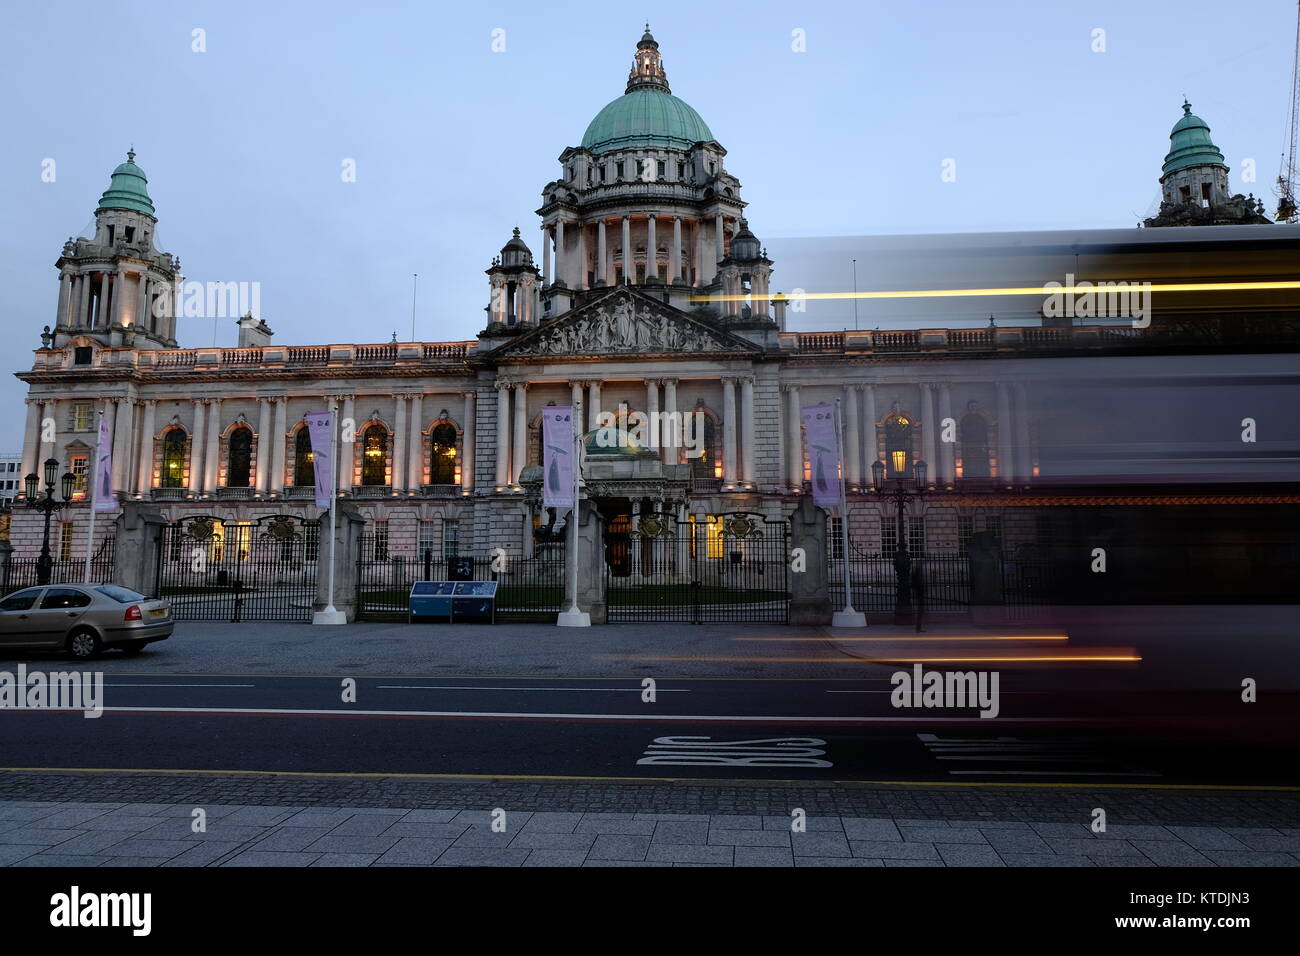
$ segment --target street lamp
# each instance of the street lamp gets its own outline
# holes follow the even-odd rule
[[[908,537],[906,525],[906,507],[912,500],[920,500],[926,487],[927,467],[926,462],[919,460],[912,463],[911,480],[915,485],[915,490],[909,490],[909,480],[907,475],[900,472],[890,487],[886,488],[884,463],[877,459],[871,466],[873,490],[884,499],[892,500],[897,505],[897,531],[894,564],[896,580],[895,624],[911,624],[911,558],[908,548]]]
[[[72,473],[65,473],[61,480],[62,501],[55,498],[55,479],[59,463],[57,459],[51,458],[44,461],[44,493],[38,496],[38,476],[34,473],[28,474],[25,478],[26,506],[44,514],[44,528],[42,549],[37,564],[37,585],[45,585],[50,583],[53,561],[50,550],[50,523],[52,514],[70,505],[76,478]]]

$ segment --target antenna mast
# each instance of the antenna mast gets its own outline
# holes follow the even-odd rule
[[[1291,106],[1287,131],[1288,135],[1289,151],[1283,156],[1281,171],[1278,178],[1279,200],[1275,219],[1279,222],[1293,223],[1297,221],[1297,208],[1294,191],[1296,168],[1298,117],[1300,110],[1300,4],[1298,2],[1296,44],[1293,59],[1293,73],[1291,89]]]

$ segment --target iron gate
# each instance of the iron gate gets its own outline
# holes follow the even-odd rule
[[[923,613],[964,614],[969,613],[970,597],[970,574],[967,556],[956,553],[925,552],[921,554],[910,554],[908,565],[924,584]],[[893,613],[896,609],[898,586],[896,561],[894,553],[868,553],[860,551],[851,543],[849,566],[853,605],[856,610],[868,613]],[[828,594],[831,607],[837,609],[844,608],[844,567],[839,555],[835,553],[827,561]],[[917,598],[912,592],[912,579],[909,574],[907,601],[909,609],[916,607]]]
[[[227,521],[211,516],[192,517],[163,527],[159,541],[157,594],[171,602],[174,616],[180,620],[271,621],[310,622],[317,595],[317,573],[320,556],[320,523],[287,514],[250,521]]]
[[[390,553],[385,537],[367,533],[360,536],[357,566],[357,619],[403,621],[407,620],[410,589],[416,581],[457,579],[462,573],[470,580],[497,581],[496,615],[498,621],[551,621],[564,608],[565,580],[565,548],[562,540],[537,545],[533,556],[525,558],[508,552],[493,556],[461,554],[446,556],[428,551],[421,556]]]
[[[789,601],[789,522],[747,512],[694,517],[684,522],[670,514],[617,515],[605,527],[605,560],[607,619],[610,623],[625,622],[788,622]]]

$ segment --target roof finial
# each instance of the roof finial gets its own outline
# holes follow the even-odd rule
[[[135,154],[136,155],[133,148],[133,144],[131,144],[127,154],[128,162],[134,163]]]
[[[1189,100],[1184,93],[1184,100],[1183,107],[1185,114],[1190,114],[1191,106]]]

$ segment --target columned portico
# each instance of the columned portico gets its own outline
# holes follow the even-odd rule
[[[736,469],[737,461],[738,419],[735,389],[736,379],[732,377],[722,378],[724,427],[723,432],[723,491],[737,490],[737,474]]]
[[[147,400],[142,403],[142,425],[140,430],[137,454],[137,469],[136,490],[138,495],[148,496],[152,486],[153,442],[157,400]],[[94,479],[94,469],[92,465],[89,481]]]
[[[127,492],[131,492],[130,457],[130,449],[133,403],[130,399],[123,398],[116,400],[116,413],[113,437],[113,461],[112,466],[113,488]]]
[[[278,396],[272,399],[274,410],[271,438],[270,471],[268,490],[273,497],[283,497],[285,489],[287,422],[287,396]]]
[[[407,476],[405,484],[409,495],[419,495],[423,481],[423,395],[418,393],[411,396],[410,403],[410,411]]]
[[[209,406],[208,400],[199,399],[194,401],[193,411],[194,417],[194,425],[191,437],[190,493],[199,497],[207,490],[206,475],[206,429]]]
[[[461,483],[462,495],[473,495],[474,488],[476,451],[476,392],[467,390],[463,395],[464,406],[462,422],[462,446]]]
[[[659,277],[657,254],[656,219],[655,214],[650,212],[647,216],[646,281],[657,281]]]
[[[758,477],[755,471],[754,451],[756,430],[755,426],[754,381],[753,376],[744,376],[740,378],[741,390],[741,473],[740,477],[743,485],[748,488],[756,487]]]
[[[509,465],[510,403],[510,383],[500,380],[496,385],[497,395],[497,407],[495,449],[495,466],[494,485],[499,490],[504,490],[510,483]]]
[[[786,386],[787,406],[787,424],[786,449],[787,479],[788,487],[793,491],[801,491],[803,487],[803,456],[801,410],[799,386],[793,384]]]
[[[604,286],[609,284],[607,271],[608,257],[608,247],[606,233],[606,223],[603,217],[597,222],[597,239],[596,262],[597,285]]]
[[[859,413],[860,404],[858,394],[859,386],[852,384],[844,385],[844,399],[842,403],[844,411],[843,425],[845,442],[845,471],[844,480],[849,489],[856,490],[862,487],[861,456],[861,427]]]
[[[520,486],[520,476],[527,463],[527,397],[528,383],[522,382],[514,385],[514,420],[513,449],[510,484],[517,488]]]
[[[395,420],[392,436],[392,462],[389,480],[392,495],[400,496],[404,493],[406,484],[406,452],[408,444],[407,424],[409,396],[398,394],[396,398]]]

